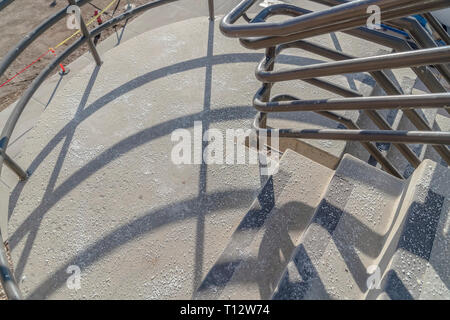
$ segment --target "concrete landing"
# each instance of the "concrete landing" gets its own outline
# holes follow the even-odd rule
[[[265,180],[258,165],[174,165],[171,160],[171,153],[175,143],[171,141],[172,131],[185,128],[193,135],[194,121],[201,123],[203,131],[213,128],[223,133],[228,129],[249,129],[256,111],[250,106],[252,97],[260,85],[254,76],[254,67],[262,57],[262,53],[244,51],[237,41],[223,37],[218,29],[218,22],[211,23],[204,17],[181,21],[147,32],[127,41],[127,45],[115,47],[103,55],[104,64],[98,69],[92,63],[72,76],[55,93],[36,126],[28,134],[18,162],[33,173],[29,181],[13,186],[9,203],[9,238],[16,275],[26,298],[190,298],[208,271],[217,260]],[[80,267],[82,283],[80,290],[71,290],[66,283],[70,276],[66,271],[70,266]],[[306,58],[283,55],[284,64],[302,65]]]
[[[199,121],[205,130],[212,127],[223,132],[229,128],[249,129],[255,112],[248,104],[257,87],[253,74],[254,66],[262,55],[255,53],[243,53],[239,44],[220,36],[217,26],[203,17],[166,26],[128,41],[128,45],[115,48],[104,55],[104,64],[98,69],[92,63],[73,77],[54,97],[30,135],[18,162],[34,172],[28,182],[17,184],[11,195],[9,232],[16,277],[26,298],[105,298],[129,298],[162,299],[191,298],[193,291],[224,249],[229,238],[256,196],[260,186],[259,165],[174,165],[171,160],[172,143],[171,135],[174,130],[182,128],[193,132],[194,121]],[[81,288],[73,291],[66,284],[71,274],[66,272],[69,266],[79,267],[81,272]]]
[[[196,294],[196,299],[270,299],[275,288],[304,230],[306,230],[315,211],[333,175],[334,171],[312,161],[291,150],[287,150],[281,159],[277,173],[271,176],[233,234],[225,250],[204,279]]]

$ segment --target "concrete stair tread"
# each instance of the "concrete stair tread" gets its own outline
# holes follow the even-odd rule
[[[426,159],[407,181],[398,180],[377,169],[346,155],[337,170],[322,202],[314,215],[313,221],[305,232],[274,293],[273,299],[448,299],[450,295],[448,288],[450,283],[448,221],[450,198],[450,170]],[[379,221],[378,227],[365,218],[369,212],[372,221]],[[375,195],[379,192],[385,193],[380,198]],[[356,200],[357,206],[350,205]]]
[[[269,299],[278,280],[302,233],[306,228],[331,178],[333,171],[291,150],[287,150],[281,159],[278,170],[267,182],[233,234],[226,248],[203,281],[196,294],[197,299]]]
[[[364,296],[366,277],[366,270],[373,262],[383,245],[383,238],[393,218],[393,211],[402,193],[403,182],[346,154],[337,169],[328,188],[325,196],[315,213],[312,222],[304,233],[278,285],[272,298],[277,299],[359,299]]]

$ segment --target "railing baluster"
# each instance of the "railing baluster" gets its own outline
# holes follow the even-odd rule
[[[26,180],[28,177],[28,173],[19,166],[13,159],[8,156],[4,150],[0,148],[0,157],[3,157],[5,164],[12,170],[17,174],[22,181]]]
[[[215,17],[214,6],[214,0],[208,0],[209,15],[209,19],[212,21],[214,21]]]

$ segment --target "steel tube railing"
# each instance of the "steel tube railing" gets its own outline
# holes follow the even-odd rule
[[[395,85],[381,72],[377,73],[372,73],[372,74],[379,84],[390,94],[401,94],[401,91],[397,89]],[[415,110],[403,110],[408,119],[419,129],[428,131],[432,131],[432,128],[419,116]],[[375,111],[364,110],[374,123],[382,129],[390,129],[387,124]],[[404,146],[400,145],[395,145],[405,157],[413,166],[417,167],[417,158],[412,155],[409,149]],[[433,147],[448,164],[450,164],[450,151],[444,146],[433,145]],[[294,43],[290,43],[279,47],[280,48],[284,46],[292,46]],[[327,50],[327,56],[331,51],[332,50]],[[268,60],[266,57],[266,61]]]
[[[448,143],[450,140],[450,132],[434,132],[412,131],[369,130],[355,130],[333,129],[305,129],[299,130],[295,129],[268,129],[260,127],[259,122],[261,115],[261,113],[257,115],[253,126],[259,131],[263,130],[267,132],[267,137],[271,137],[271,131],[276,130],[279,137],[308,139],[331,140],[338,140],[364,142],[369,142],[373,141],[382,142],[392,142],[412,144],[435,144],[442,145]]]
[[[377,126],[385,130],[367,132],[331,131],[318,130],[310,132],[288,129],[279,129],[280,137],[326,139],[336,133],[332,140],[345,140],[360,141],[373,157],[380,159],[380,155],[364,142],[392,142],[415,168],[420,164],[420,160],[403,142],[411,137],[405,138],[404,132],[391,130],[390,126],[375,109],[401,109],[411,122],[420,130],[429,131],[419,135],[413,134],[421,143],[432,144],[444,160],[450,163],[450,152],[443,144],[450,144],[447,133],[433,132],[429,125],[414,109],[419,108],[448,108],[450,95],[429,69],[427,65],[434,65],[445,78],[449,73],[446,63],[450,62],[450,46],[439,48],[422,27],[414,29],[418,24],[416,20],[404,17],[410,14],[422,13],[448,6],[449,2],[431,1],[367,1],[349,2],[344,0],[314,1],[337,6],[320,12],[315,12],[287,4],[274,5],[264,9],[252,19],[248,25],[234,25],[256,1],[244,0],[222,19],[221,26],[222,33],[231,37],[239,37],[242,45],[247,48],[256,49],[266,48],[266,56],[257,67],[256,77],[264,84],[254,97],[254,107],[260,111],[255,119],[255,129],[266,129],[267,117],[268,112],[305,111],[313,111],[343,124],[349,128],[353,126],[349,123],[345,124],[331,110],[363,110]],[[300,40],[334,31],[339,31],[397,49],[397,53],[365,58],[356,58]],[[334,85],[317,77],[351,73],[368,71],[390,97],[363,97],[351,90]],[[281,95],[270,99],[270,92],[274,82],[300,80],[340,95],[345,99],[300,100],[288,95]],[[298,68],[273,71],[276,57],[283,49],[296,47],[319,54],[338,61],[306,66]],[[402,96],[402,92],[387,76],[382,69],[412,68],[417,75],[433,93],[442,93],[438,95]],[[409,31],[414,42],[363,27],[366,23],[368,18],[365,12],[369,4],[376,4],[381,8],[383,18]],[[295,18],[276,23],[269,23],[264,20],[273,15],[287,15]],[[382,156],[380,162],[385,170],[396,175],[396,171],[386,167],[385,160]],[[424,138],[441,136],[441,141]],[[423,48],[418,51],[410,51],[419,48]]]
[[[416,0],[364,0],[345,3],[320,12],[316,12],[293,18],[284,22],[259,23],[251,25],[233,25],[257,0],[243,0],[236,8],[222,19],[220,26],[222,33],[229,37],[247,37],[270,36],[283,36],[315,29],[323,33],[323,25],[330,26],[330,21],[339,20],[339,22],[332,25],[331,31],[339,31],[360,26],[365,24],[370,16],[367,12],[367,7],[371,5],[378,5],[383,13],[383,19],[387,20],[394,19],[416,13],[421,13],[444,8],[448,6],[448,0],[429,0],[418,4]]]
[[[416,50],[414,51],[389,54],[371,57],[358,58],[350,60],[311,65],[303,67],[275,72],[265,71],[263,65],[268,62],[264,60],[259,64],[256,73],[256,77],[263,82],[275,82],[326,76],[342,74],[343,73],[352,73],[378,71],[384,69],[391,69],[404,68],[410,66],[417,66],[441,63],[450,62],[450,46],[437,48]]]
[[[12,49],[7,53],[0,63],[0,76],[3,75],[6,70],[17,57],[32,43],[41,35],[50,28],[63,18],[67,16],[66,12],[68,7],[67,5],[66,7],[50,17],[29,33]],[[77,0],[76,5],[80,7],[93,0]]]
[[[425,18],[436,32],[440,35],[442,39],[446,44],[450,44],[450,39],[449,35],[444,29],[440,23],[437,20],[431,13],[424,13],[423,15]],[[331,6],[339,5],[341,4],[348,3],[348,0],[312,0],[312,1],[326,5]],[[417,29],[414,30],[416,30],[425,31],[421,28]],[[407,30],[410,31],[414,31],[413,27],[412,30]],[[408,19],[411,20],[413,19]]]
[[[285,49],[290,48],[299,48],[328,58],[334,60],[345,60],[355,58],[346,54],[315,44],[301,40],[293,43],[284,44],[279,46],[275,53],[278,55]],[[319,79],[305,79],[304,81],[321,88],[345,97],[363,97],[359,92],[331,84],[326,81]],[[397,148],[413,167],[417,168],[420,164],[420,160],[415,154],[407,145],[399,144],[392,144]],[[379,129],[386,130],[393,130],[387,121],[375,110],[364,110],[363,112],[374,122]],[[376,71],[370,73],[379,84],[383,87],[387,87],[392,86],[396,88],[395,84],[385,75],[383,71]],[[388,172],[392,172],[392,170],[384,157],[377,154],[373,149],[373,145],[367,146],[363,144],[363,145],[368,151]],[[261,103],[263,101],[258,102],[254,100],[254,104],[257,109],[256,103]]]
[[[386,22],[389,24],[397,28],[403,29],[406,31],[416,40],[420,47],[425,48],[430,48],[437,47],[437,45],[433,38],[417,20],[412,18],[404,18],[400,19],[396,19]],[[450,38],[448,34],[432,15],[432,14],[425,12],[424,14],[429,22],[432,26],[441,36],[446,44],[450,44]],[[331,6],[341,5],[350,2],[347,0],[312,0],[312,1],[320,3]],[[443,76],[450,85],[450,70],[449,66],[445,65],[437,65],[436,67]]]
[[[423,16],[429,23],[436,33],[440,36],[442,40],[445,44],[450,45],[450,36],[445,30],[443,27],[431,13],[425,13]]]
[[[341,110],[371,110],[394,109],[434,108],[445,106],[450,106],[450,94],[439,94],[404,96],[406,95],[396,96],[377,96],[354,98],[336,98],[312,100],[295,100],[279,102],[262,102],[260,99],[260,93],[257,93],[254,99],[254,106],[258,111],[267,112],[318,111],[325,111],[330,110],[334,111]],[[450,145],[450,140],[448,144]]]
[[[420,48],[434,48],[438,47],[438,46],[432,37],[416,19],[406,18],[401,19],[396,19],[387,23],[390,24],[397,28],[401,28],[408,32],[416,41]],[[447,65],[435,65],[436,69],[442,74],[446,81],[450,84],[450,71]]]
[[[401,174],[383,154],[379,151],[377,147],[370,142],[361,142],[362,146],[373,156],[375,160],[379,162],[386,171],[399,178],[404,178]],[[360,130],[359,126],[351,119],[336,113],[328,111],[314,111],[318,114],[322,116],[330,119],[344,125],[347,129]],[[272,102],[287,100],[297,100],[297,98],[289,95],[281,95],[272,98],[271,101]],[[334,90],[326,86],[322,86],[325,90],[329,89]],[[318,79],[314,80],[322,81]]]
[[[390,47],[398,52],[409,51],[416,45],[397,37],[374,30],[363,27],[358,28],[350,30],[344,30],[343,32],[359,38],[377,43],[377,44]],[[240,41],[243,46],[250,49],[259,49],[277,45],[283,43],[290,43],[309,36],[317,35],[317,33],[299,35],[295,34],[283,37],[240,38]],[[264,21],[269,15],[288,15],[295,16],[313,12],[312,11],[290,5],[282,4],[274,5],[265,9],[255,17],[254,22],[259,22]],[[412,69],[429,90],[434,93],[446,92],[445,88],[436,78],[429,68],[424,66],[412,67]],[[398,94],[397,91],[392,94]]]

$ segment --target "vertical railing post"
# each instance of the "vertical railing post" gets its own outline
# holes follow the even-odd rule
[[[86,38],[91,52],[98,67],[99,66],[103,63],[102,62],[100,56],[92,40],[91,35],[87,27],[81,14],[80,13],[79,21],[80,25],[80,29],[83,34]],[[76,0],[68,0],[69,4],[74,5],[76,5]]]
[[[5,164],[13,171],[17,174],[20,179],[20,180],[24,181],[27,180],[28,176],[28,173],[24,170],[12,159],[8,156],[4,150],[0,148],[0,157],[3,157],[4,161]]]
[[[209,17],[210,21],[214,21],[215,17],[214,8],[214,0],[208,0],[209,13]]]

